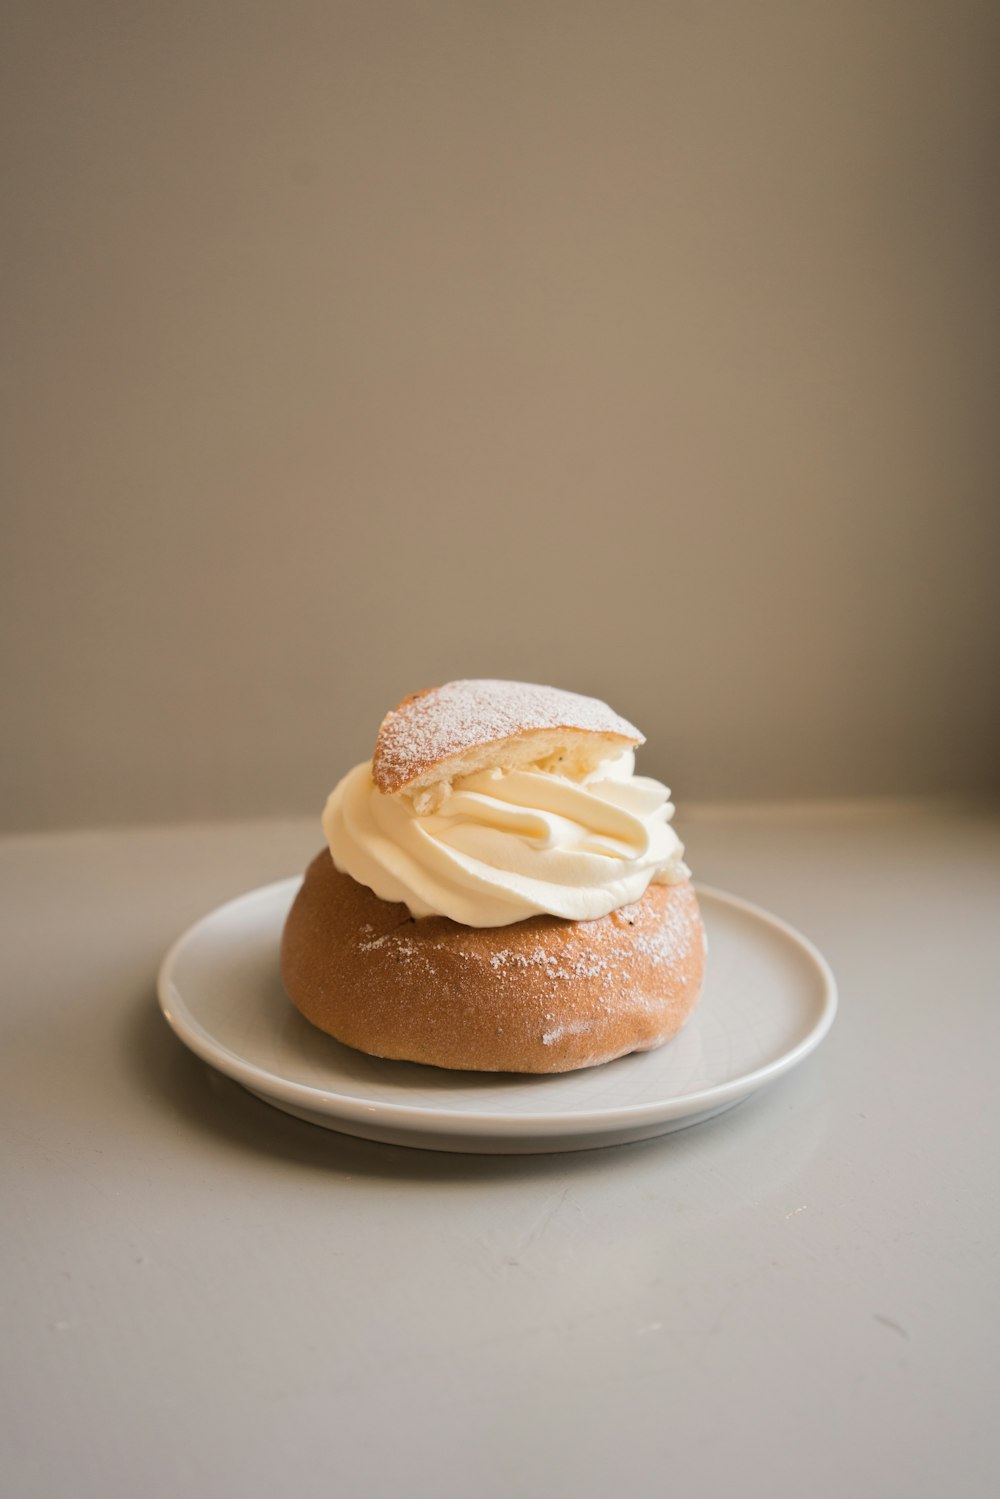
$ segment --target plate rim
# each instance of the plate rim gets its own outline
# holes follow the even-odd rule
[[[294,1081],[265,1070],[216,1040],[191,1012],[173,978],[176,966],[204,928],[239,907],[287,892],[290,904],[303,880],[299,874],[250,889],[205,913],[176,937],[160,963],[156,984],[159,1007],[176,1037],[204,1061],[255,1093],[280,1097],[334,1119],[373,1124],[378,1120],[419,1133],[538,1135],[594,1132],[670,1120],[743,1098],[795,1067],[818,1047],[831,1028],[838,1006],[838,991],[832,969],[820,950],[799,930],[761,906],[712,885],[692,882],[696,895],[730,907],[779,932],[809,960],[822,982],[819,1014],[804,1036],[786,1052],[741,1077],[674,1098],[590,1109],[506,1113],[480,1109],[468,1112],[383,1100],[372,1101]]]

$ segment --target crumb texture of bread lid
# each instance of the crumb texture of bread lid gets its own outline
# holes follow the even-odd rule
[[[404,905],[384,901],[335,867],[325,849],[311,864],[285,924],[281,955],[282,975],[289,997],[306,1019],[344,1044],[378,1057],[473,1071],[555,1073],[606,1063],[630,1052],[654,1049],[677,1035],[701,995],[706,940],[692,885],[652,885],[640,899],[594,921],[578,922],[540,915],[503,928],[469,928],[443,917],[412,919]]]
[[[500,680],[460,680],[410,695],[385,716],[379,731],[372,763],[373,782],[385,794],[423,787],[496,765],[506,769],[566,756],[587,771],[610,754],[645,742],[641,732],[600,700],[548,686]]]

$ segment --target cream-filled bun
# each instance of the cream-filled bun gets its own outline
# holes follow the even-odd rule
[[[287,920],[282,945],[282,974],[291,999],[309,1020],[344,1043],[378,1056],[471,1070],[560,1072],[661,1045],[678,1031],[698,1000],[704,964],[704,933],[665,786],[634,774],[634,750],[643,736],[602,702],[553,688],[497,681],[461,681],[409,697],[382,722],[372,760],[350,770],[330,795],[322,820],[329,847],[312,862]]]

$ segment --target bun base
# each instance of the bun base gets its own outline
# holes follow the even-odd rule
[[[653,1049],[674,1037],[697,1004],[704,970],[705,938],[696,898],[690,884],[650,885],[641,899],[594,921],[577,922],[542,915],[504,927],[472,928],[443,917],[412,918],[405,905],[385,902],[335,867],[327,849],[312,861],[285,924],[281,950],[282,975],[288,995],[306,1019],[341,1042],[370,1055],[467,1071],[555,1073],[601,1064],[633,1051]]]

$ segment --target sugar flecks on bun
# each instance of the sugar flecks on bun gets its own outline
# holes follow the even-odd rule
[[[651,886],[640,900],[595,921],[573,922],[542,915],[502,928],[469,928],[439,916],[415,920],[403,905],[386,903],[335,867],[326,849],[311,863],[286,925],[281,952],[284,982],[295,1004],[310,1022],[348,1045],[372,1055],[473,1071],[555,1073],[601,1064],[631,1052],[656,1048],[678,1032],[697,1002],[704,965],[704,941],[696,899],[690,884]]]
[[[486,679],[460,680],[408,696],[383,719],[372,760],[372,777],[380,792],[391,795],[405,789],[411,792],[487,768],[513,769],[528,764],[559,763],[589,770],[610,754],[644,743],[642,734],[600,700],[544,685]]]
[[[408,697],[383,720],[372,760],[351,769],[332,791],[322,818],[328,846],[311,864],[285,924],[281,957],[284,983],[293,1002],[311,1023],[352,1047],[376,1056],[479,1071],[563,1072],[660,1046],[678,1032],[699,999],[705,958],[704,930],[665,785],[634,773],[634,748],[643,741],[640,732],[600,701],[550,687],[487,680],[456,682]]]

